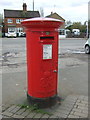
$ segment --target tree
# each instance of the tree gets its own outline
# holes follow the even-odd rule
[[[0,15],[0,25],[2,25],[3,19],[3,15],[1,13]]]
[[[72,29],[80,29],[80,32],[84,32],[85,34],[87,27],[85,23],[84,22],[83,26],[81,22],[72,22],[74,23],[66,28],[66,29],[70,29],[68,30],[72,31]]]
[[[72,25],[72,22],[70,20],[65,22],[65,26],[68,27]]]
[[[44,11],[42,7],[40,7],[40,16],[43,17],[44,17]]]
[[[81,31],[81,26],[82,26],[81,22],[74,22],[72,26],[72,29],[80,29]]]

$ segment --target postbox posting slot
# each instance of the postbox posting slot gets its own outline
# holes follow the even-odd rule
[[[46,39],[50,40],[54,40],[54,37],[52,36],[42,36],[41,35],[40,40],[48,40]]]

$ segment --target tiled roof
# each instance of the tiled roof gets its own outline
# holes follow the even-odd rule
[[[61,16],[56,13],[52,13],[49,15],[45,17],[49,17],[59,19],[65,21],[65,19],[61,17]]]
[[[4,17],[7,18],[5,17],[11,18],[9,17],[14,18],[20,18],[18,17],[23,18],[27,18],[40,17],[39,11],[30,11],[16,10],[10,10],[4,9]]]

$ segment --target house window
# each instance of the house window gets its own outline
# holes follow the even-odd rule
[[[16,19],[16,23],[19,24],[21,23],[22,19]]]
[[[23,28],[17,28],[17,33],[22,32],[23,32]]]
[[[13,23],[13,20],[12,19],[8,19],[8,23]]]
[[[22,20],[24,19],[20,19],[20,22],[24,21]]]

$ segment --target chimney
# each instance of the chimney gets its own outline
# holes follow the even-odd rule
[[[23,3],[23,11],[27,11],[27,7],[26,3]]]
[[[53,10],[51,13],[52,16],[53,12]]]

